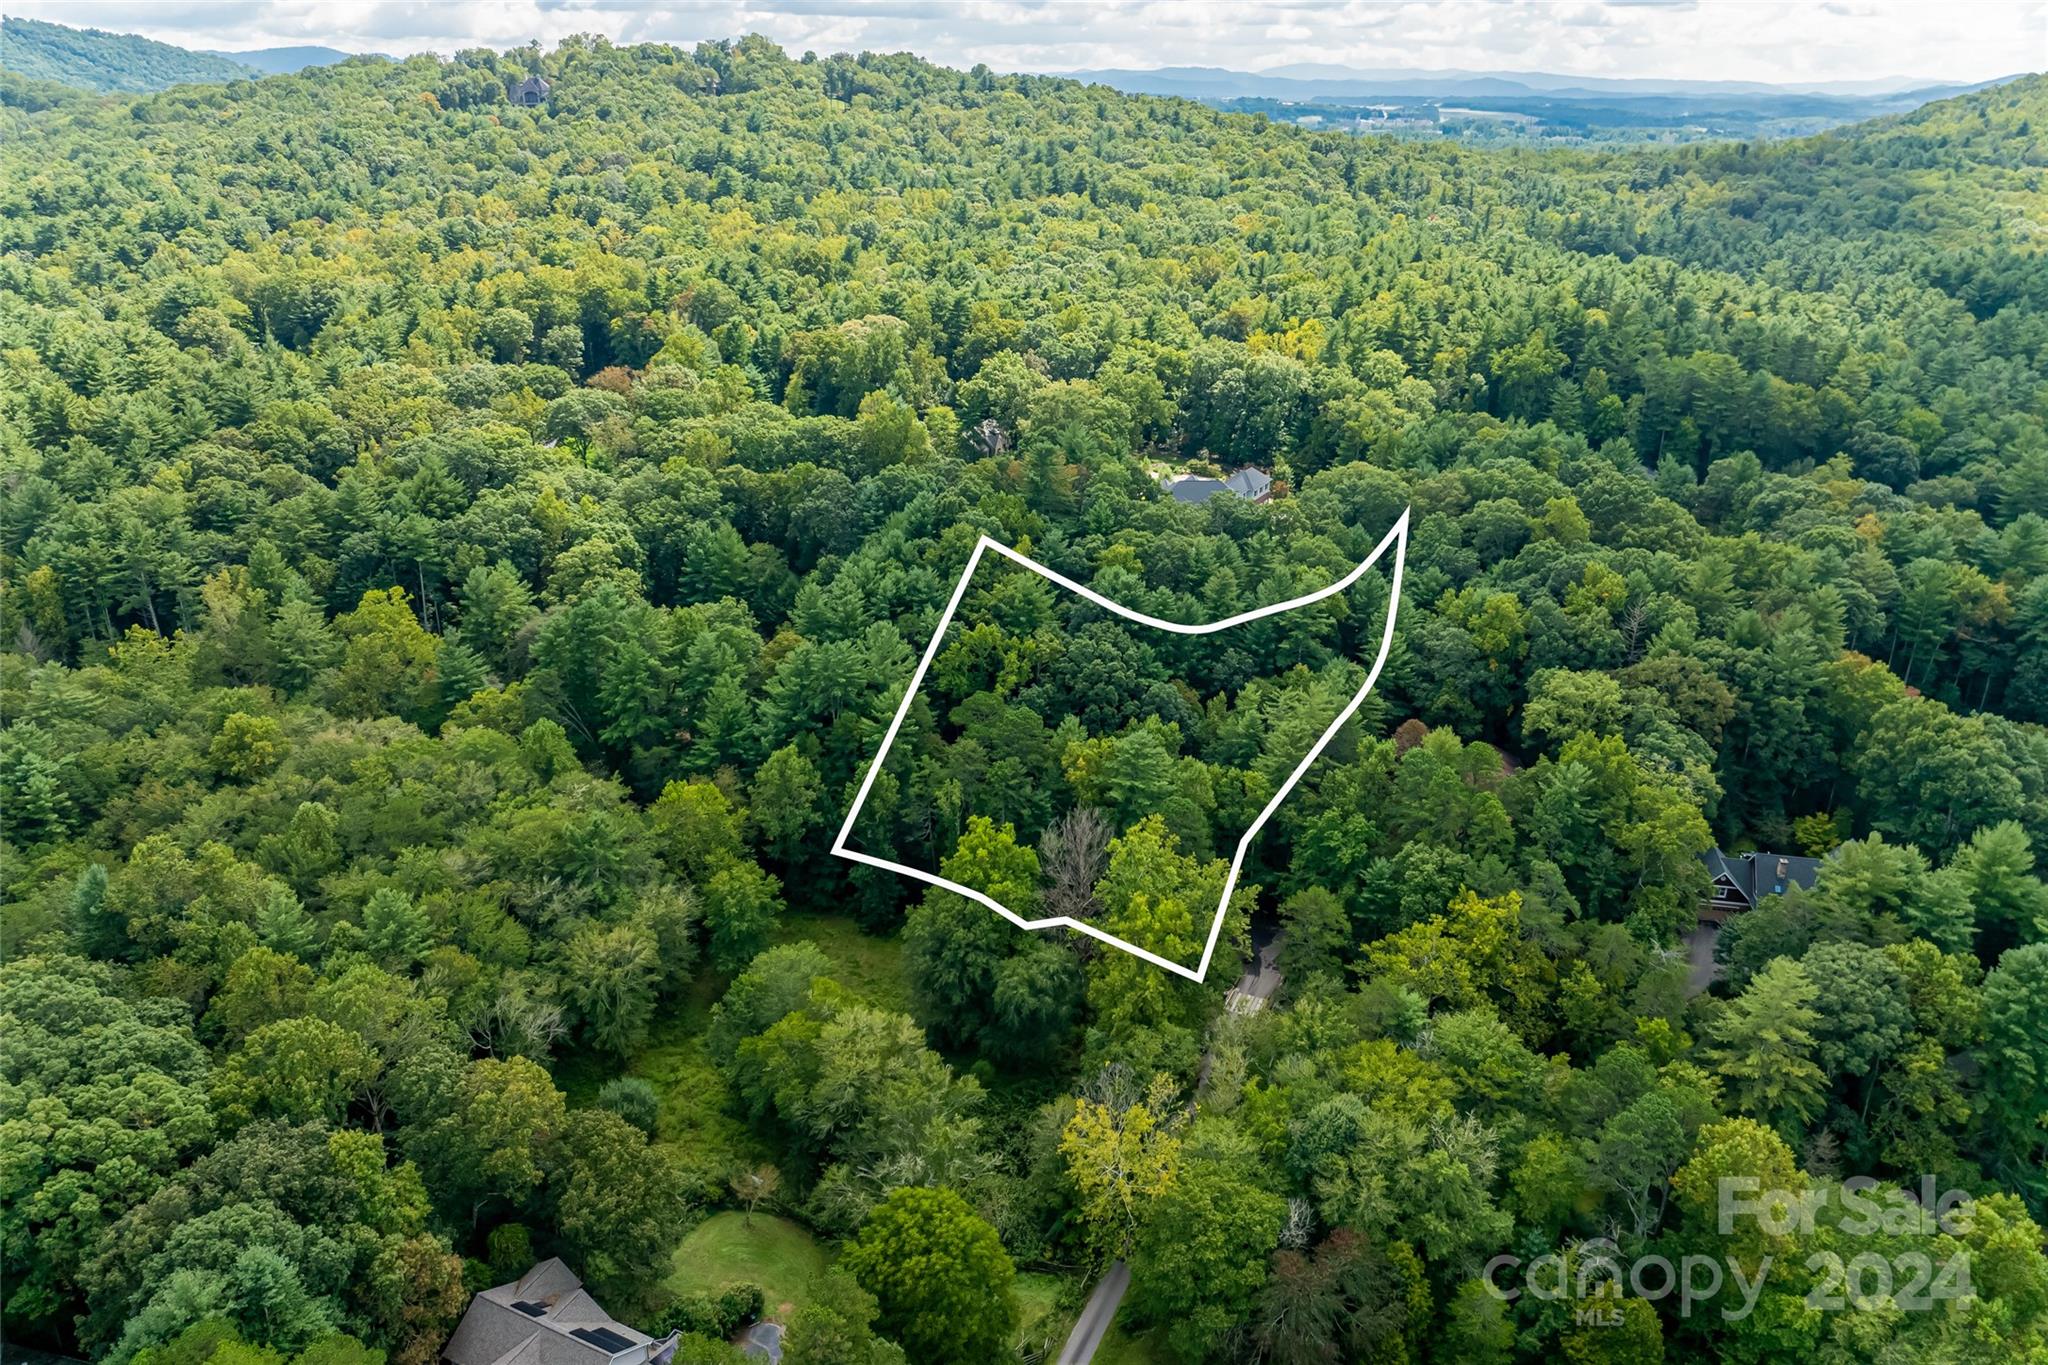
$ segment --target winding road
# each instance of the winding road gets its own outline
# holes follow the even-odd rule
[[[1056,1365],[1088,1365],[1112,1323],[1131,1279],[1127,1263],[1119,1259],[1110,1266],[1091,1294],[1059,1356]],[[1271,925],[1255,925],[1252,932],[1254,954],[1252,964],[1226,997],[1226,1009],[1232,1014],[1253,1014],[1264,1008],[1280,985],[1283,977],[1277,965],[1284,932]],[[1208,1073],[1210,1057],[1205,1054],[1198,1072],[1197,1091]]]

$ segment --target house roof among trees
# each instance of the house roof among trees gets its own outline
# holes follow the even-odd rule
[[[1170,496],[1177,502],[1200,504],[1223,492],[1230,492],[1250,500],[1258,500],[1270,494],[1272,480],[1270,475],[1253,467],[1247,466],[1238,469],[1221,480],[1199,475],[1184,475],[1168,480],[1167,487]]]
[[[1815,884],[1821,859],[1765,851],[1729,855],[1716,848],[1702,855],[1711,877],[1726,877],[1743,897],[1753,903],[1761,896],[1785,893],[1793,884],[1808,890]]]
[[[1271,476],[1262,470],[1247,466],[1234,471],[1223,481],[1224,487],[1242,497],[1255,500],[1270,492],[1272,481]]]
[[[478,1292],[441,1355],[455,1365],[601,1365],[622,1356],[641,1361],[655,1339],[616,1321],[593,1299],[563,1262],[551,1257],[535,1265],[519,1280]]]

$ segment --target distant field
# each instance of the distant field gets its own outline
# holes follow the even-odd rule
[[[667,1286],[679,1294],[716,1293],[731,1285],[751,1282],[763,1287],[768,1317],[786,1324],[802,1301],[807,1284],[830,1265],[833,1254],[800,1224],[764,1213],[755,1213],[749,1227],[744,1214],[729,1211],[712,1216],[691,1232],[678,1247]]]

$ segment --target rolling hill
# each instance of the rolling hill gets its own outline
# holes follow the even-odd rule
[[[250,67],[267,74],[291,74],[308,68],[333,65],[347,60],[356,54],[323,45],[299,45],[243,50],[206,50],[205,55],[220,57]]]
[[[42,21],[9,17],[0,21],[0,68],[30,79],[97,91],[133,93],[153,91],[190,83],[222,83],[260,74],[255,68],[217,54],[195,52],[131,34],[114,34],[95,29],[78,29]]]

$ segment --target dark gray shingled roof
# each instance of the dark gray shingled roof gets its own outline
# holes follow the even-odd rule
[[[605,1365],[616,1360],[623,1365],[640,1365],[667,1345],[612,1319],[583,1288],[579,1279],[559,1259],[551,1258],[537,1264],[517,1281],[478,1292],[441,1355],[453,1365]]]
[[[1726,876],[1753,905],[1763,896],[1784,893],[1794,885],[1810,890],[1815,883],[1821,859],[1763,851],[1730,855],[1716,848],[1702,855],[1710,876]]]
[[[1272,482],[1271,476],[1256,468],[1244,467],[1235,471],[1224,480],[1224,487],[1246,499],[1256,499],[1269,493]]]
[[[1222,480],[1196,475],[1186,475],[1173,479],[1167,486],[1168,494],[1177,502],[1197,504],[1205,502],[1222,492],[1230,492],[1245,498],[1255,500],[1270,493],[1272,477],[1263,471],[1247,466],[1236,470]]]

